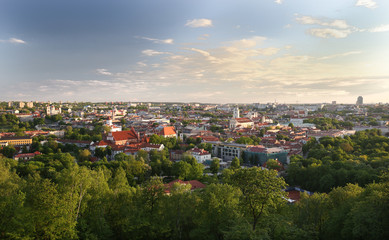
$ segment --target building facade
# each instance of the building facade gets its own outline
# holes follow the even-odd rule
[[[222,142],[208,142],[212,144],[212,155],[221,159],[224,161],[233,161],[231,160],[236,157],[241,159],[242,153],[245,149],[246,151],[247,145],[243,144],[230,143]]]
[[[0,138],[0,141],[1,145],[8,144],[8,145],[21,146],[31,145],[32,143],[32,138],[28,136],[8,136],[10,137],[6,137]]]
[[[243,159],[244,163],[245,163],[257,166],[262,166],[270,159],[272,159],[277,160],[283,164],[288,164],[288,152],[281,148],[276,147],[272,148],[268,148],[261,146],[260,147],[256,146],[257,147],[251,147],[244,151],[244,155]]]

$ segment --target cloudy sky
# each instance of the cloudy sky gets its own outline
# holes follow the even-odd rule
[[[329,102],[334,100],[340,103],[354,103],[359,95],[363,96],[366,102],[389,102],[389,0],[193,0],[68,0],[64,1],[42,0],[0,0],[0,101],[16,100],[61,101],[164,101],[230,103],[274,102],[289,103]]]

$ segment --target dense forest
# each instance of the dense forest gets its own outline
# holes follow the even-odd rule
[[[136,157],[119,154],[111,162],[105,159],[92,163],[81,155],[75,157],[68,153],[50,151],[27,162],[4,158],[0,160],[0,239],[304,239],[389,239],[389,208],[388,139],[382,136],[378,130],[359,132],[351,137],[311,139],[304,147],[306,158],[294,156],[283,180],[275,170],[262,170],[258,168],[240,168],[237,161],[231,167],[222,171],[220,175],[203,175],[204,168],[190,157],[172,164],[164,152],[152,152],[149,157],[144,151]],[[288,186],[298,186],[316,192],[312,195],[302,194],[300,201],[292,204],[287,202],[284,189]],[[185,180],[196,179],[206,184],[207,188],[190,191],[190,185],[176,183],[168,190],[166,183],[177,178]]]
[[[311,191],[328,192],[334,187],[340,186],[344,186],[348,183],[354,183],[363,186],[373,182],[378,182],[381,175],[389,169],[389,138],[382,136],[380,130],[372,129],[373,130],[360,131],[351,136],[339,137],[324,137],[317,140],[313,138],[303,146],[303,151],[307,158],[298,155],[291,157],[291,163],[288,167],[288,173],[286,178],[289,185],[297,185]]]

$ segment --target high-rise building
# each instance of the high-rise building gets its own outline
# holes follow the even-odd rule
[[[32,108],[33,106],[33,102],[27,102],[27,106],[28,108]]]
[[[23,102],[19,102],[19,108],[24,108],[25,107],[25,103]]]
[[[359,105],[363,105],[363,97],[361,96],[360,95],[357,99],[357,100],[356,104]]]

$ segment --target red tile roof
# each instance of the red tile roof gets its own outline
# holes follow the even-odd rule
[[[286,192],[288,193],[288,198],[289,198],[295,201],[299,201],[300,199],[300,191],[294,190]]]
[[[14,157],[17,158],[23,158],[28,157],[32,158],[30,157],[35,157],[36,155],[40,155],[42,154],[38,151],[37,151],[33,153],[24,153],[18,154]]]
[[[173,126],[167,126],[169,127],[165,127],[161,130],[160,135],[167,136],[172,135],[176,135],[176,134],[175,130]]]
[[[131,139],[138,139],[138,136],[136,132],[132,129],[133,130],[123,131],[112,132],[112,135],[115,141],[119,141]]]
[[[201,136],[202,140],[207,141],[219,141],[219,138],[212,136]]]
[[[112,143],[110,143],[106,141],[102,140],[95,145],[97,146],[107,146],[111,144]]]
[[[197,189],[201,189],[206,187],[206,185],[202,183],[197,180],[184,181],[177,179],[165,184],[166,189],[165,191],[166,193],[170,193],[170,190],[174,183],[179,182],[177,183],[184,184],[190,184],[191,186],[191,190]]]
[[[236,118],[236,121],[239,123],[245,123],[252,122],[250,119],[246,118]]]

